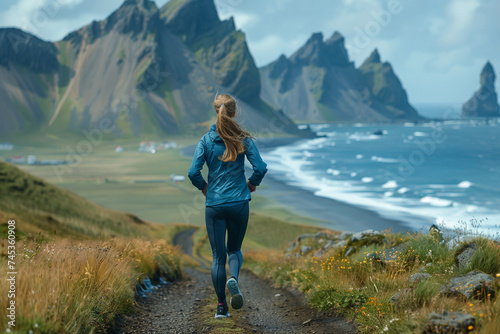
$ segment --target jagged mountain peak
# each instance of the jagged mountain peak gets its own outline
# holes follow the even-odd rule
[[[350,62],[349,61],[348,54],[344,44],[344,38],[337,30],[325,43],[322,32],[313,33],[304,46],[299,49],[291,58],[292,62],[301,65],[313,64],[319,67],[340,66],[348,66]]]
[[[103,21],[94,21],[90,24],[82,28],[67,35],[63,40],[72,42],[78,45],[82,40],[86,40],[91,43],[101,36],[114,30],[124,34],[130,33],[137,34],[142,32],[155,30],[159,22],[159,10],[154,1],[148,0],[125,0],[122,5]]]
[[[220,21],[215,4],[213,0],[171,0],[161,8],[161,16],[165,21],[169,29],[175,34],[181,37],[186,44],[191,44],[202,36],[216,29],[221,34],[227,34],[236,30],[233,17],[225,21]]]
[[[57,58],[57,50],[52,43],[44,41],[35,36],[16,28],[0,28],[0,66],[7,66],[10,64],[20,64],[35,72],[42,72],[46,73],[55,71],[60,67]]]
[[[119,8],[130,7],[136,7],[147,10],[148,11],[154,11],[158,10],[158,9],[154,1],[148,0],[125,0],[121,7]]]
[[[496,78],[496,75],[494,69],[492,65],[488,60],[487,62],[483,68],[480,75],[480,84],[483,86],[487,85],[488,86],[493,86]]]
[[[340,41],[344,42],[344,37],[340,32],[336,31],[335,31],[331,37],[325,42],[325,44],[329,44],[334,43]]]
[[[381,58],[378,49],[374,49],[370,55],[365,61],[363,65],[365,64],[374,63],[381,63]]]
[[[498,117],[500,114],[500,106],[498,103],[498,97],[495,88],[495,82],[496,76],[492,64],[488,61],[483,68],[480,74],[480,88],[463,106],[462,111],[465,116],[482,117]]]

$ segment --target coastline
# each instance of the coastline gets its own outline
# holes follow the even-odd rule
[[[259,187],[255,195],[261,196],[271,199],[295,214],[312,218],[321,223],[321,227],[342,231],[356,232],[368,229],[373,229],[381,231],[391,228],[391,232],[396,233],[413,232],[428,228],[433,222],[422,216],[421,227],[415,228],[415,221],[411,222],[401,219],[397,219],[387,218],[375,211],[324,197],[316,196],[312,191],[290,185],[280,179],[278,173],[274,173],[273,170],[269,170],[262,183],[263,187]],[[308,139],[297,137],[277,137],[272,139],[256,140],[256,145],[262,153],[269,151],[277,147],[291,144],[295,142]],[[182,153],[187,156],[192,156],[195,145],[191,145],[182,149]],[[421,220],[417,216],[412,219]],[[251,168],[246,169],[251,174]]]

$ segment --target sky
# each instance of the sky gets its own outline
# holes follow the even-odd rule
[[[374,48],[378,48],[383,61],[389,61],[402,82],[412,104],[455,104],[465,102],[479,87],[479,73],[488,59],[496,70],[500,72],[500,1],[494,0],[311,0],[215,0],[221,18],[226,19],[233,15],[237,28],[245,32],[250,50],[258,66],[263,66],[275,60],[282,54],[289,56],[302,46],[314,32],[322,32],[327,40],[336,30],[345,36],[350,59],[359,67]],[[122,0],[1,0],[0,5],[0,27],[15,26],[32,33],[45,40],[54,41],[62,39],[68,33],[88,24],[93,20],[102,20],[121,5]],[[157,6],[162,7],[168,0],[155,0]]]

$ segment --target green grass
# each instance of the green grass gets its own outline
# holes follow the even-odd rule
[[[495,275],[500,272],[500,261],[499,246],[492,241],[486,238],[482,237],[477,237],[479,238],[467,242],[467,244],[476,243],[476,250],[470,261],[469,265],[461,270],[461,273],[464,274],[473,270],[479,270],[483,272],[494,276]]]

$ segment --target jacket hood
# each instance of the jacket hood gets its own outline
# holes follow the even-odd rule
[[[223,142],[222,137],[221,139],[216,130],[216,126],[214,123],[210,128],[209,136],[210,135],[214,141],[218,141]]]

